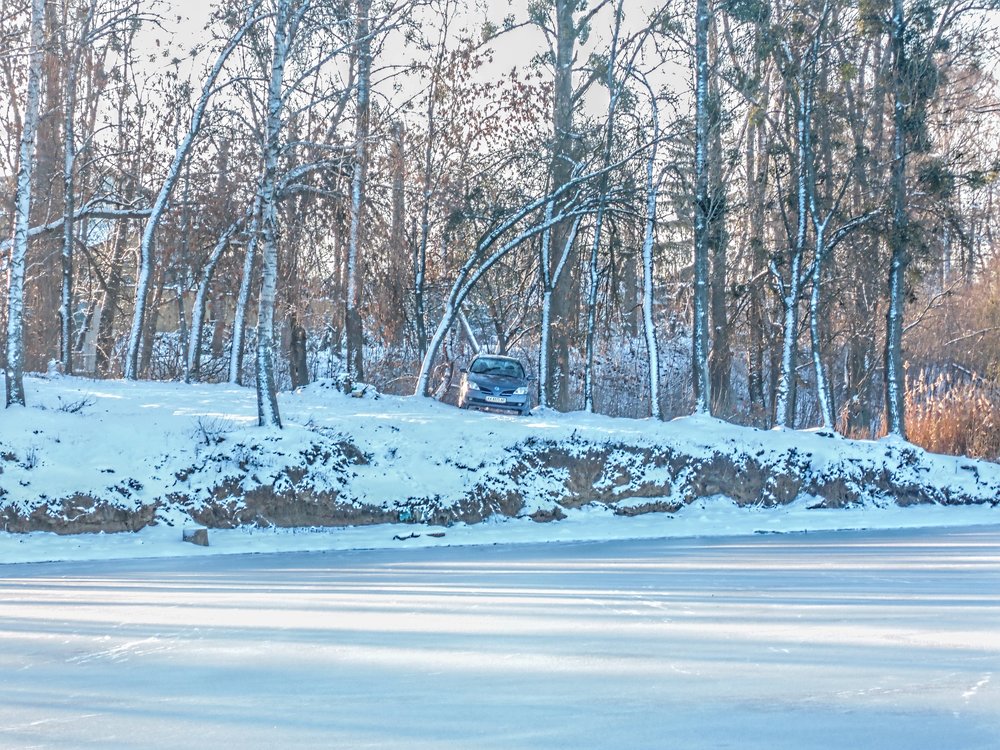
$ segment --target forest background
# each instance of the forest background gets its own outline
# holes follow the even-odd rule
[[[995,252],[1000,170],[1000,101],[996,87],[998,12],[996,0],[653,1],[545,0],[508,4],[453,0],[259,0],[219,3],[192,23],[188,7],[149,0],[0,0],[0,235],[8,284],[1,308],[8,405],[23,404],[25,370],[107,377],[225,381],[257,386],[260,424],[281,426],[274,391],[330,377],[343,389],[454,396],[459,370],[478,349],[511,354],[530,364],[540,406],[635,417],[707,413],[744,425],[824,428],[860,438],[895,432],[932,450],[995,458],[1000,454],[1000,271]]]

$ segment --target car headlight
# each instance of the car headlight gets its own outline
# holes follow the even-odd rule
[[[475,381],[469,380],[467,382],[467,390],[481,390],[478,384]]]
[[[528,392],[528,387],[526,386],[521,386],[523,387],[518,387],[514,392],[515,395],[526,395]]]

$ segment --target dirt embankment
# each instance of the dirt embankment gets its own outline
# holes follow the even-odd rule
[[[834,466],[818,466],[812,453],[794,448],[766,452],[747,449],[704,451],[692,456],[675,447],[651,447],[620,443],[555,442],[530,439],[501,451],[495,465],[451,470],[468,472],[467,491],[448,498],[434,491],[432,475],[425,486],[401,487],[398,500],[373,502],[352,492],[354,481],[362,472],[385,472],[388,466],[377,464],[351,441],[318,438],[312,446],[288,457],[285,468],[264,473],[257,470],[260,465],[243,461],[223,472],[211,459],[178,473],[178,489],[162,497],[145,498],[139,477],[102,495],[82,494],[41,503],[27,511],[12,505],[0,506],[0,527],[12,532],[45,531],[61,533],[134,531],[171,515],[165,511],[179,509],[198,523],[218,529],[244,525],[295,527],[359,525],[396,522],[475,523],[492,516],[528,516],[539,522],[562,519],[565,510],[593,503],[604,504],[620,515],[678,511],[700,498],[725,496],[742,506],[775,507],[809,496],[817,507],[836,508],[865,503],[885,505],[998,503],[999,488],[980,476],[977,462],[958,463],[963,482],[939,481],[928,464],[926,454],[902,445],[884,452],[884,461],[840,459]],[[241,456],[254,452],[245,445],[235,446]]]

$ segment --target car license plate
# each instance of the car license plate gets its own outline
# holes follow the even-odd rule
[[[503,397],[490,396],[486,396],[485,400],[489,403],[496,403],[501,404],[506,403],[507,399]]]

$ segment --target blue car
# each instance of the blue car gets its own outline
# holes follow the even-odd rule
[[[510,357],[489,354],[475,356],[468,368],[460,370],[463,374],[458,404],[460,408],[488,408],[514,411],[522,415],[529,415],[531,406],[529,384],[534,379],[527,375],[523,366],[518,360]]]

